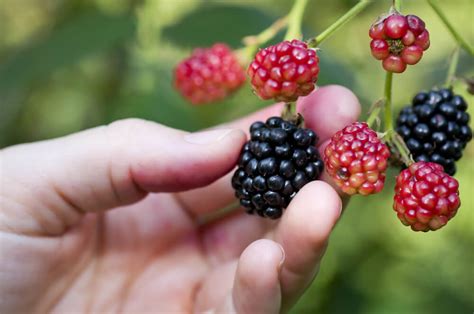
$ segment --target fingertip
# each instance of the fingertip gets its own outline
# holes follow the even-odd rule
[[[338,219],[342,209],[341,203],[341,199],[335,190],[326,182],[319,180],[313,181],[306,185],[300,192],[300,196],[296,195],[298,202],[306,202],[311,200],[311,204],[315,205],[321,211],[326,213],[333,212],[334,214],[333,218],[337,220]]]
[[[293,220],[294,227],[301,230],[301,234],[305,234],[315,244],[325,242],[341,214],[342,208],[342,201],[338,194],[331,185],[323,181],[313,181],[304,186],[296,195],[289,207],[288,214]]]
[[[243,146],[247,139],[246,133],[242,129],[233,128],[224,136],[217,141],[210,144],[208,148],[208,156],[220,156],[219,161],[223,164],[230,165],[229,170],[233,168],[235,165]],[[210,170],[214,169],[217,165],[211,165],[209,169]],[[205,165],[208,165],[207,161]]]
[[[265,239],[260,239],[252,243],[245,249],[241,255],[238,267],[239,279],[243,285],[257,285],[263,288],[273,286],[278,279],[278,272],[285,258],[285,254],[283,248],[277,243],[271,240]],[[257,283],[255,280],[256,277],[260,277]]]
[[[361,107],[358,98],[352,91],[345,87],[337,85],[329,85],[324,87],[321,87],[306,97],[302,97],[298,103],[298,109],[304,117],[306,125],[317,133],[322,141],[324,141],[337,131],[341,129],[345,126],[357,120],[361,112]]]
[[[275,231],[275,240],[282,245],[286,253],[286,259],[280,277],[282,292],[284,298],[283,307],[287,307],[297,300],[314,277],[321,259],[326,249],[329,236],[341,214],[342,204],[338,195],[332,187],[323,181],[314,181],[305,185],[294,197],[280,223]]]
[[[261,239],[250,244],[243,252],[239,260],[236,275],[233,292],[233,303],[235,308],[238,313],[279,313],[281,302],[281,292],[279,278],[280,269],[285,257],[283,249],[280,245],[271,240]]]
[[[235,128],[237,129],[233,129],[231,133],[228,135],[233,136],[228,139],[232,140],[233,139],[243,143],[244,142],[246,141],[247,137],[246,133],[243,130],[239,129]]]
[[[295,271],[303,271],[306,269],[312,269],[313,265],[323,252],[330,234],[338,219],[342,210],[342,202],[336,191],[328,184],[322,181],[314,181],[305,185],[296,195],[291,202],[276,231],[275,235],[277,242],[282,244],[287,254],[286,266]]]
[[[235,165],[242,147],[246,139],[246,135],[242,130],[234,128],[214,129],[193,133],[185,133],[175,130],[171,130],[160,138],[151,139],[144,146],[140,151],[136,151],[136,162],[131,165],[131,174],[135,182],[141,189],[151,192],[171,192],[182,191],[210,184],[230,171]]]

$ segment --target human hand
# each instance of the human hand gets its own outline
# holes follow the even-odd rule
[[[213,213],[234,201],[229,172],[235,164],[245,139],[245,132],[251,122],[279,114],[283,104],[277,104],[240,120],[212,130],[191,134],[142,120],[124,120],[54,140],[16,146],[1,151],[0,230],[0,313],[73,312],[202,312],[279,313],[291,307],[314,278],[326,246],[329,235],[341,212],[341,201],[336,191],[324,181],[315,181],[307,184],[295,197],[279,221],[270,221],[245,214],[242,209],[207,223],[202,222],[204,216]],[[307,127],[314,129],[320,137],[321,148],[333,133],[357,119],[360,109],[357,99],[348,89],[329,85],[300,100],[299,110],[303,113]]]

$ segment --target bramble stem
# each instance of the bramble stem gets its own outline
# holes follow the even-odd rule
[[[393,8],[397,11],[400,12],[401,10],[401,0],[393,0],[392,3]]]
[[[292,103],[288,103],[287,105],[289,109],[289,112],[294,115],[295,113],[296,115],[296,102],[290,102]]]
[[[392,83],[393,73],[391,72],[386,72],[384,94],[385,104],[384,102],[385,131],[389,132],[389,131],[393,130],[393,125],[392,110],[393,112],[392,103]]]
[[[373,125],[377,118],[380,112],[381,108],[379,107],[377,108],[376,108],[372,111],[367,119],[366,123],[367,123],[370,128],[373,128]]]
[[[453,26],[448,19],[445,14],[439,6],[437,2],[432,0],[428,0],[428,3],[432,8],[441,20],[445,25],[459,45],[464,49],[471,55],[474,55],[474,48],[469,45],[468,42],[463,39],[459,33],[455,30]]]
[[[388,132],[387,136],[390,144],[394,145],[396,149],[400,154],[402,161],[407,167],[414,162],[414,161],[411,154],[402,137],[397,133],[393,130],[392,130]]]
[[[252,45],[257,45],[257,46],[265,43],[270,40],[283,28],[288,25],[288,16],[284,16],[276,21],[266,29],[256,35],[243,37],[243,43],[249,46]]]
[[[242,41],[246,46],[240,49],[239,49],[237,53],[240,57],[241,62],[246,65],[254,56],[259,46],[267,42],[276,36],[277,33],[282,29],[287,26],[288,22],[288,15],[277,20],[271,25],[260,33],[256,35],[248,36],[244,37]]]
[[[393,128],[393,116],[392,93],[392,89],[393,73],[387,71],[386,74],[384,92],[384,115],[385,119],[384,124],[386,137],[385,141],[395,147],[395,148],[400,154],[402,161],[408,166],[413,163],[413,159],[411,157],[410,152],[402,138]]]
[[[314,38],[308,40],[308,46],[314,48],[321,44],[325,40],[328,38],[341,27],[351,19],[357,15],[365,8],[371,3],[371,1],[361,0],[353,7],[320,34]]]
[[[286,120],[288,120],[293,119],[296,114],[296,103],[294,102],[288,102],[287,104],[286,102],[282,110],[281,117]]]
[[[292,8],[288,16],[289,21],[288,22],[288,28],[287,32],[285,36],[285,40],[300,39],[302,38],[302,22],[305,8],[307,4],[308,0],[295,0]]]
[[[456,69],[458,64],[460,51],[460,46],[457,46],[452,53],[450,60],[450,62],[446,80],[445,85],[447,88],[451,88],[453,84],[455,77]]]
[[[379,100],[374,104],[371,107],[369,116],[366,121],[369,127],[373,129],[373,125],[376,121],[377,123],[377,127],[381,126],[380,125],[380,122],[379,115],[382,108],[384,104],[384,100],[382,99],[380,100]]]
[[[289,121],[293,123],[299,127],[304,127],[304,119],[302,115],[298,113],[297,114],[296,106],[296,102],[289,102],[285,103],[281,113],[281,118],[282,118],[287,121]]]

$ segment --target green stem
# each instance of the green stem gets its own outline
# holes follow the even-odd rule
[[[391,72],[386,72],[384,94],[385,104],[384,102],[385,131],[389,132],[389,131],[393,130],[393,125],[392,110],[393,112],[392,103],[392,83],[393,73]]]
[[[366,122],[370,128],[373,128],[373,125],[375,121],[376,121],[379,116],[381,110],[381,106],[377,106],[371,111],[369,116],[366,121]]]
[[[281,113],[281,117],[285,120],[290,121],[297,125],[299,127],[304,127],[304,121],[303,116],[296,111],[296,102],[288,102],[290,103],[285,103]]]
[[[392,5],[395,10],[399,12],[401,11],[401,0],[393,0]]]
[[[308,46],[314,48],[321,44],[325,40],[328,38],[341,27],[351,19],[357,15],[365,8],[371,3],[371,1],[365,0],[361,0],[353,7],[325,30],[317,36],[313,38],[308,41]]]
[[[289,103],[285,103],[281,115],[285,120],[289,120],[293,118],[296,114],[296,102],[287,102]]]
[[[295,113],[296,115],[296,102],[292,102],[290,103],[289,104],[289,112],[294,115]]]
[[[302,38],[302,21],[304,13],[304,10],[307,4],[308,0],[295,0],[292,8],[288,16],[289,16],[288,28],[287,32],[285,36],[285,40],[300,39]]]
[[[270,40],[283,28],[288,24],[288,15],[277,20],[271,25],[267,28],[258,34],[257,35],[249,36],[244,37],[243,42],[247,45],[260,45]]]
[[[393,73],[387,71],[386,74],[384,92],[384,114],[385,122],[384,120],[385,130],[385,141],[394,147],[399,153],[403,162],[408,166],[413,162],[409,150],[406,145],[401,136],[394,130],[393,125],[393,119],[392,90]]]
[[[453,52],[451,56],[449,67],[446,80],[445,85],[447,88],[451,88],[453,84],[458,63],[459,60],[460,46],[457,46]]]
[[[445,14],[439,6],[437,2],[432,0],[428,0],[428,3],[432,8],[445,25],[459,45],[469,53],[469,54],[474,55],[474,48],[470,46],[468,42],[463,39],[459,33],[455,30],[453,26],[448,19]]]
[[[259,47],[263,44],[274,38],[281,29],[285,27],[288,23],[288,15],[277,20],[271,25],[266,29],[256,35],[244,37],[243,41],[246,46],[238,50],[237,54],[238,54],[242,64],[246,65],[254,56]]]
[[[407,167],[414,162],[410,152],[403,139],[399,134],[392,130],[388,134],[388,138],[391,144],[393,144],[399,153],[401,157],[402,161]]]

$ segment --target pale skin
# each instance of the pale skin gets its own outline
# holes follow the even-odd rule
[[[276,104],[252,115],[211,130],[192,134],[143,120],[125,120],[57,139],[7,148],[0,152],[0,313],[80,313],[84,312],[167,313],[278,313],[287,311],[297,301],[316,275],[331,232],[341,213],[342,203],[337,191],[323,180],[309,183],[298,193],[279,221],[271,221],[237,211],[205,224],[202,218],[235,201],[230,183],[230,177],[251,122],[279,114],[283,104]],[[320,138],[320,151],[332,134],[358,118],[360,107],[357,99],[348,89],[338,86],[327,86],[302,99],[298,105],[306,120],[306,125],[316,131]]]

